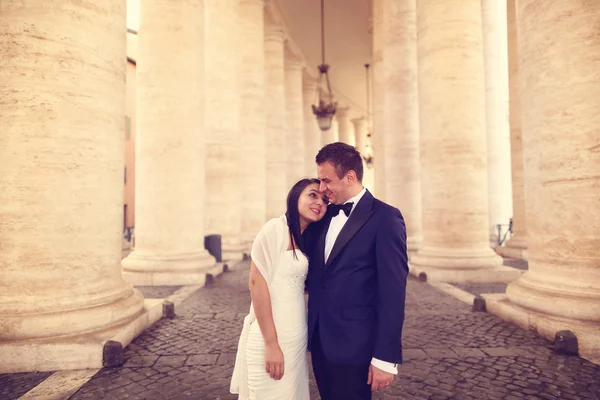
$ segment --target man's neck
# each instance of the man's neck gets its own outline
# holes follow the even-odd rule
[[[351,188],[350,191],[349,197],[344,200],[341,204],[343,204],[345,203],[352,198],[358,195],[364,188],[362,185],[358,185],[358,186]]]

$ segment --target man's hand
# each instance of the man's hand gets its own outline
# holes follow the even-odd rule
[[[371,387],[372,392],[374,392],[385,388],[391,384],[394,379],[394,375],[390,373],[384,371],[372,365],[369,365],[368,383]]]

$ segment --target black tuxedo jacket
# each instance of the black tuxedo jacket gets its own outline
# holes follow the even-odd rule
[[[408,268],[405,223],[399,210],[374,198],[368,190],[358,203],[341,231],[326,263],[324,259],[325,240],[331,217],[329,213],[319,222],[309,226],[303,234],[309,260],[309,269],[306,285],[309,293],[308,308],[308,347],[310,351],[316,326],[325,356],[330,362],[351,365],[361,365],[370,364],[372,357],[385,361],[398,364],[402,362],[402,336]]]

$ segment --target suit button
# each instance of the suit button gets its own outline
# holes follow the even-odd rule
[[[324,284],[322,286],[324,289],[328,287],[326,286],[328,285]]]

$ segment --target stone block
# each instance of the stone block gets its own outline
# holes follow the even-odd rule
[[[487,311],[486,306],[486,302],[484,298],[480,296],[476,296],[473,301],[472,311],[475,312],[485,312]]]
[[[167,318],[172,319],[175,317],[175,306],[173,302],[169,301],[164,301],[163,304],[163,318]]]
[[[120,342],[109,340],[104,344],[103,351],[103,367],[121,367],[124,363],[124,350],[122,345]]]

